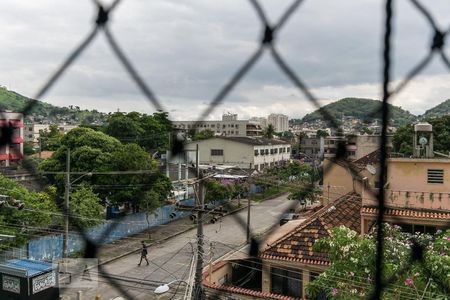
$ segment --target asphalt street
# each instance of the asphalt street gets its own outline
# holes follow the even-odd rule
[[[105,277],[99,274],[99,282],[96,288],[85,289],[66,289],[62,291],[62,296],[71,297],[65,299],[77,299],[77,292],[81,290],[83,295],[83,300],[95,299],[96,295],[101,295],[101,299],[113,299],[117,300],[124,299],[117,286],[121,287],[129,293],[133,299],[170,299],[171,292],[164,296],[155,296],[154,288],[162,283],[167,283],[174,280],[187,280],[190,263],[193,256],[193,249],[196,245],[196,230],[194,229],[148,248],[148,258],[150,263],[147,267],[145,262],[138,266],[140,255],[136,254],[129,255],[102,266],[102,270],[110,278],[116,281],[115,285],[110,284]],[[211,258],[211,252],[214,260],[246,242],[246,227],[241,225],[246,222],[247,216],[246,209],[235,214],[224,217],[221,221],[214,224],[205,224],[204,229],[205,244],[204,259],[207,263]],[[280,216],[293,202],[288,200],[286,194],[276,198],[259,203],[252,204],[251,215],[251,232],[255,234],[262,234],[274,226],[278,226]],[[178,285],[173,283],[171,290],[175,291]],[[179,292],[184,289],[184,284],[179,284]],[[238,218],[243,222],[237,222]]]

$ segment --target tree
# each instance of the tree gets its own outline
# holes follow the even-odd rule
[[[324,130],[319,129],[318,131],[317,129],[316,136],[319,137],[325,137],[329,136],[328,132]]]
[[[104,213],[104,208],[100,203],[100,199],[90,186],[85,184],[71,192],[70,199],[70,211],[73,216],[73,222],[76,222],[77,225],[82,228],[87,228],[102,223],[101,219]]]
[[[118,112],[110,115],[105,131],[109,135],[114,137],[124,143],[136,143],[148,151],[164,151],[168,149],[169,145],[169,138],[173,130],[173,126],[166,112],[158,112],[151,115],[141,114],[137,112],[131,112],[127,114]]]
[[[42,228],[46,228],[53,224],[59,224],[60,218],[53,215],[57,208],[54,199],[54,188],[48,188],[42,192],[29,192],[25,187],[14,181],[0,175],[0,184],[1,194],[23,202],[26,209],[20,210],[6,206],[0,207],[0,234],[6,234],[15,235],[16,239],[13,241],[0,243],[0,249],[4,249],[12,246],[16,246],[25,242],[28,238],[37,234],[42,234]]]
[[[63,135],[59,130],[57,125],[55,124],[51,124],[48,131],[47,129],[44,130],[40,130],[39,132],[40,136],[40,140],[41,150],[55,151],[61,144],[61,140],[63,136]]]
[[[232,194],[232,191],[217,181],[213,179],[207,179],[209,180],[205,180],[204,184],[205,192],[205,203],[214,202],[218,200],[224,200],[230,198]]]
[[[383,279],[386,283],[387,278],[391,278],[391,282],[384,290],[383,298],[390,299],[404,299],[408,298],[419,299],[445,299],[446,292],[445,288],[450,286],[448,275],[450,271],[450,230],[439,232],[433,236],[417,233],[413,235],[401,232],[398,227],[385,224],[384,229],[384,266]],[[319,239],[314,246],[314,250],[327,253],[332,263],[331,267],[319,276],[307,286],[308,298],[316,298],[322,290],[332,299],[360,299],[368,296],[372,292],[375,273],[376,247],[376,237],[375,232],[362,236],[343,226],[341,227],[333,228],[330,238]],[[423,263],[413,261],[410,256],[413,242],[419,243],[424,250]]]
[[[433,126],[434,142],[434,151],[442,152],[446,154],[450,151],[450,115],[440,117],[427,119],[425,121],[429,122]],[[410,125],[406,125],[398,129],[394,135],[393,142],[394,152],[402,153],[407,156],[412,155],[413,149],[412,150],[413,142],[414,128]]]
[[[192,139],[192,140],[196,141],[197,140],[204,140],[212,138],[215,136],[215,132],[209,129],[208,129],[195,133]]]
[[[32,142],[24,142],[23,145],[23,150],[25,155],[30,155],[35,153],[34,147]]]
[[[268,125],[263,131],[263,135],[265,138],[272,139],[275,133],[275,130],[273,125],[272,124],[268,124]]]
[[[101,132],[86,128],[76,128],[66,134],[61,141],[61,146],[52,157],[40,163],[39,168],[44,171],[64,171],[66,167],[67,148],[71,148],[71,171],[86,172],[132,171],[137,170],[146,170],[154,173],[138,174],[97,175],[90,177],[84,176],[78,184],[86,183],[92,185],[93,192],[103,199],[108,198],[114,205],[131,204],[134,213],[145,207],[156,207],[160,205],[161,199],[165,199],[170,192],[171,186],[170,180],[159,171],[157,162],[139,145],[130,143],[122,144],[116,139]],[[48,175],[49,180],[58,187],[60,194],[64,189],[64,175],[58,175],[54,176]],[[155,197],[146,198],[146,193],[152,190],[159,195],[158,201],[151,205],[147,202]],[[120,187],[115,189],[111,189],[107,187]]]

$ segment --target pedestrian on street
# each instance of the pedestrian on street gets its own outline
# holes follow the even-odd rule
[[[141,241],[142,246],[141,253],[140,261],[138,265],[139,267],[141,264],[144,258],[147,263],[148,266],[149,264],[149,262],[147,258],[148,250],[147,252],[147,247],[144,242],[145,241]]]

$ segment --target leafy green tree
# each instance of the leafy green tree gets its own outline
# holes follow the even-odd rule
[[[70,211],[73,216],[73,220],[79,227],[84,228],[92,227],[101,223],[101,220],[104,214],[104,209],[100,202],[101,200],[97,194],[93,190],[89,185],[85,184],[79,187],[74,191],[71,192],[70,197]]]
[[[14,181],[0,175],[0,190],[2,195],[10,196],[14,199],[21,201],[25,204],[25,209],[19,210],[15,208],[4,206],[0,208],[0,233],[5,234],[16,235],[15,241],[0,243],[0,249],[4,249],[13,246],[19,245],[23,243],[32,236],[41,234],[49,226],[53,224],[58,224],[59,219],[53,215],[57,208],[54,199],[54,189],[49,188],[42,192],[29,192],[25,187]]]
[[[404,299],[408,298],[419,299],[447,299],[445,288],[450,286],[449,273],[450,275],[450,230],[439,232],[433,236],[418,233],[414,235],[403,233],[395,226],[390,226],[386,224],[383,229],[385,234],[383,259],[384,263],[383,280],[392,277],[393,281],[384,290],[383,299]],[[329,299],[359,299],[369,296],[372,292],[375,273],[376,247],[376,236],[372,233],[368,235],[361,236],[346,227],[342,226],[332,229],[331,238],[319,239],[314,246],[314,251],[327,252],[333,265],[321,274],[307,286],[307,292],[308,298],[316,298],[321,291],[325,291]],[[425,249],[423,263],[414,263],[410,257],[412,241],[418,242]]]
[[[207,179],[209,180],[205,180],[204,184],[205,192],[205,203],[213,202],[218,200],[222,200],[230,198],[232,195],[232,191],[224,185],[213,179]]]
[[[215,136],[215,132],[209,129],[207,129],[202,131],[201,131],[195,134],[192,139],[195,141],[198,140],[204,140],[212,138]]]
[[[45,150],[54,151],[61,145],[61,140],[63,136],[63,135],[59,130],[58,126],[55,124],[51,124],[48,131],[47,129],[44,130],[40,130],[40,140],[41,150]]]
[[[131,112],[127,114],[118,112],[113,114],[109,117],[105,132],[109,135],[114,137],[124,143],[136,143],[148,151],[163,151],[168,149],[170,136],[173,131],[173,126],[171,122],[168,118],[168,114],[164,112],[158,112],[151,115],[141,114],[137,112]]]
[[[141,203],[149,200],[145,196],[148,191],[152,190],[160,195],[160,199],[165,199],[170,192],[171,183],[168,178],[160,173],[157,162],[141,147],[136,144],[122,144],[116,139],[101,132],[86,128],[76,128],[65,135],[61,141],[62,145],[51,158],[43,161],[38,168],[44,171],[64,171],[66,167],[67,148],[71,148],[71,171],[86,172],[134,171],[139,170],[146,170],[154,173],[138,174],[97,175],[90,177],[84,176],[78,184],[87,183],[92,184],[93,190],[102,199],[107,198],[117,205],[129,204],[136,213],[141,208],[158,206],[160,202],[150,205]],[[61,194],[64,190],[64,175],[53,176],[48,174],[49,181],[57,186]]]
[[[328,132],[324,130],[319,129],[318,131],[317,129],[316,136],[319,137],[325,137],[329,136]]]
[[[23,145],[23,150],[25,155],[30,155],[35,153],[34,147],[32,142],[24,142]]]

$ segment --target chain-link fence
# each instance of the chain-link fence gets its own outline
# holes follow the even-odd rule
[[[368,297],[372,299],[381,299],[384,290],[394,279],[383,280],[383,257],[384,235],[381,225],[384,219],[385,205],[386,200],[384,190],[387,173],[387,131],[389,115],[389,103],[392,97],[398,94],[407,86],[410,81],[429,65],[434,56],[438,56],[450,70],[450,62],[444,50],[444,42],[449,30],[439,28],[437,24],[427,9],[417,0],[409,0],[425,19],[435,34],[427,54],[407,75],[396,87],[391,83],[392,63],[392,24],[394,20],[392,0],[385,0],[384,15],[384,34],[382,59],[382,104],[380,110],[372,112],[371,116],[382,115],[380,154],[379,194],[371,196],[378,197],[376,277],[375,275],[373,293]],[[200,114],[197,125],[214,111],[217,106],[224,102],[227,96],[255,65],[267,51],[275,63],[291,83],[315,106],[336,131],[341,133],[338,121],[324,108],[320,106],[318,99],[311,91],[301,76],[292,69],[289,63],[278,51],[276,38],[281,30],[285,27],[304,1],[298,0],[292,2],[276,22],[270,22],[263,8],[257,0],[249,0],[252,7],[257,14],[262,34],[258,45],[253,52],[222,87],[212,99],[207,109]],[[157,94],[143,79],[123,50],[111,31],[110,16],[117,11],[122,0],[117,0],[108,6],[104,6],[100,1],[93,0],[98,10],[97,18],[90,31],[84,39],[67,57],[32,98],[40,99],[50,91],[64,73],[68,72],[71,66],[77,59],[100,34],[104,34],[109,45],[118,60],[145,97],[153,106],[157,110],[165,111],[164,103],[158,99]],[[92,239],[81,227],[77,228],[78,233],[85,241],[83,256],[87,258],[97,258],[99,248],[115,228],[114,223],[101,233],[102,237]],[[99,275],[127,299],[134,299],[118,276],[111,276],[105,266],[99,265]],[[360,176],[354,166],[347,161],[345,155],[345,143],[338,143],[337,159],[347,162],[346,167],[352,171],[354,177]],[[411,261],[420,263],[423,259],[424,249],[418,244],[412,245]],[[12,138],[12,130],[7,126],[2,126],[0,144],[9,144]],[[176,135],[172,133],[174,137],[172,145],[172,152],[175,156],[183,151],[183,141],[176,139]],[[258,254],[258,239],[251,233],[252,238],[249,256],[257,258]],[[31,102],[21,111],[25,115],[29,114],[36,102]],[[246,222],[236,214],[232,215],[242,227],[246,228]],[[76,226],[77,222],[68,211],[62,211],[62,215],[68,215],[71,223]],[[444,290],[449,291],[449,287],[444,282],[440,282]],[[400,272],[407,272],[410,264],[405,264],[405,268]],[[220,293],[212,296],[220,299]],[[324,169],[324,174],[330,170]]]

